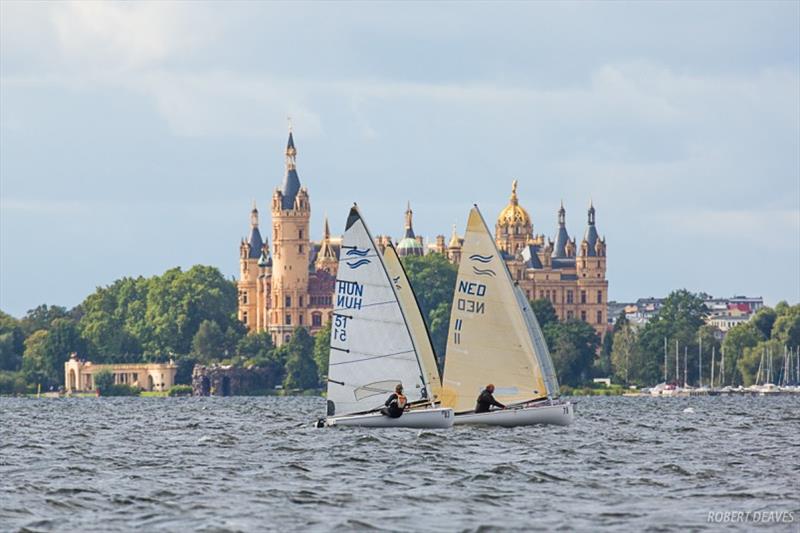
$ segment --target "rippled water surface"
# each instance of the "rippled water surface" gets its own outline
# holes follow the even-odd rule
[[[22,399],[0,398],[0,530],[227,530],[370,529],[402,531],[457,530],[639,530],[674,531],[718,528],[800,530],[800,398],[591,398],[579,400],[575,425],[568,427],[481,428],[465,427],[436,431],[340,428],[314,429],[308,424],[325,410],[322,398],[237,398],[126,398]],[[762,522],[708,523],[708,512],[793,512],[793,522]]]

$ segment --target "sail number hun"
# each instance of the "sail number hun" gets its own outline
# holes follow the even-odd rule
[[[333,336],[334,340],[342,341],[343,342],[347,340],[347,322],[349,317],[343,315],[336,314],[334,317],[333,332]]]
[[[463,281],[459,281],[457,292],[464,295],[465,297],[457,296],[457,309],[468,313],[485,314],[485,304],[482,300],[486,293],[486,285],[479,283]]]

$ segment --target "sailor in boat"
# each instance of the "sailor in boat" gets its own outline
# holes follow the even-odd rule
[[[401,383],[395,386],[395,393],[391,394],[385,403],[385,407],[381,409],[380,413],[391,418],[399,418],[403,413],[407,405],[407,398],[403,393],[403,387]]]
[[[492,406],[498,407],[500,409],[505,409],[505,406],[496,400],[493,395],[495,388],[493,384],[488,384],[478,397],[476,406],[475,413],[482,413],[489,412]]]

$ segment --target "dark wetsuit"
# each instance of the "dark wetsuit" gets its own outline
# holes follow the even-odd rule
[[[492,394],[488,390],[484,389],[480,394],[477,400],[476,408],[475,409],[475,413],[482,413],[490,411],[491,406],[495,406],[499,408],[504,408],[505,406],[497,401],[495,399]]]
[[[399,401],[397,393],[392,393],[389,397],[385,403],[386,407],[381,409],[381,413],[386,416],[393,418],[399,418],[404,413],[404,408],[399,406]]]

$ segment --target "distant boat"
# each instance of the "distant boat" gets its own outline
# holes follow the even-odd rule
[[[569,425],[574,418],[574,404],[559,400],[558,380],[542,332],[525,296],[512,278],[476,205],[470,212],[464,239],[451,314],[443,381],[442,404],[456,410],[455,423],[512,426],[543,424]],[[508,408],[475,414],[476,399],[488,383],[496,384],[495,397]]]
[[[420,344],[430,339],[416,337],[410,328],[391,277],[356,206],[350,210],[342,242],[336,282],[330,344],[327,397],[327,417],[318,421],[317,426],[342,426],[444,428],[453,426],[454,414],[452,409],[433,406],[431,386],[422,362]],[[402,384],[410,408],[396,419],[381,414],[380,409],[398,384]]]

